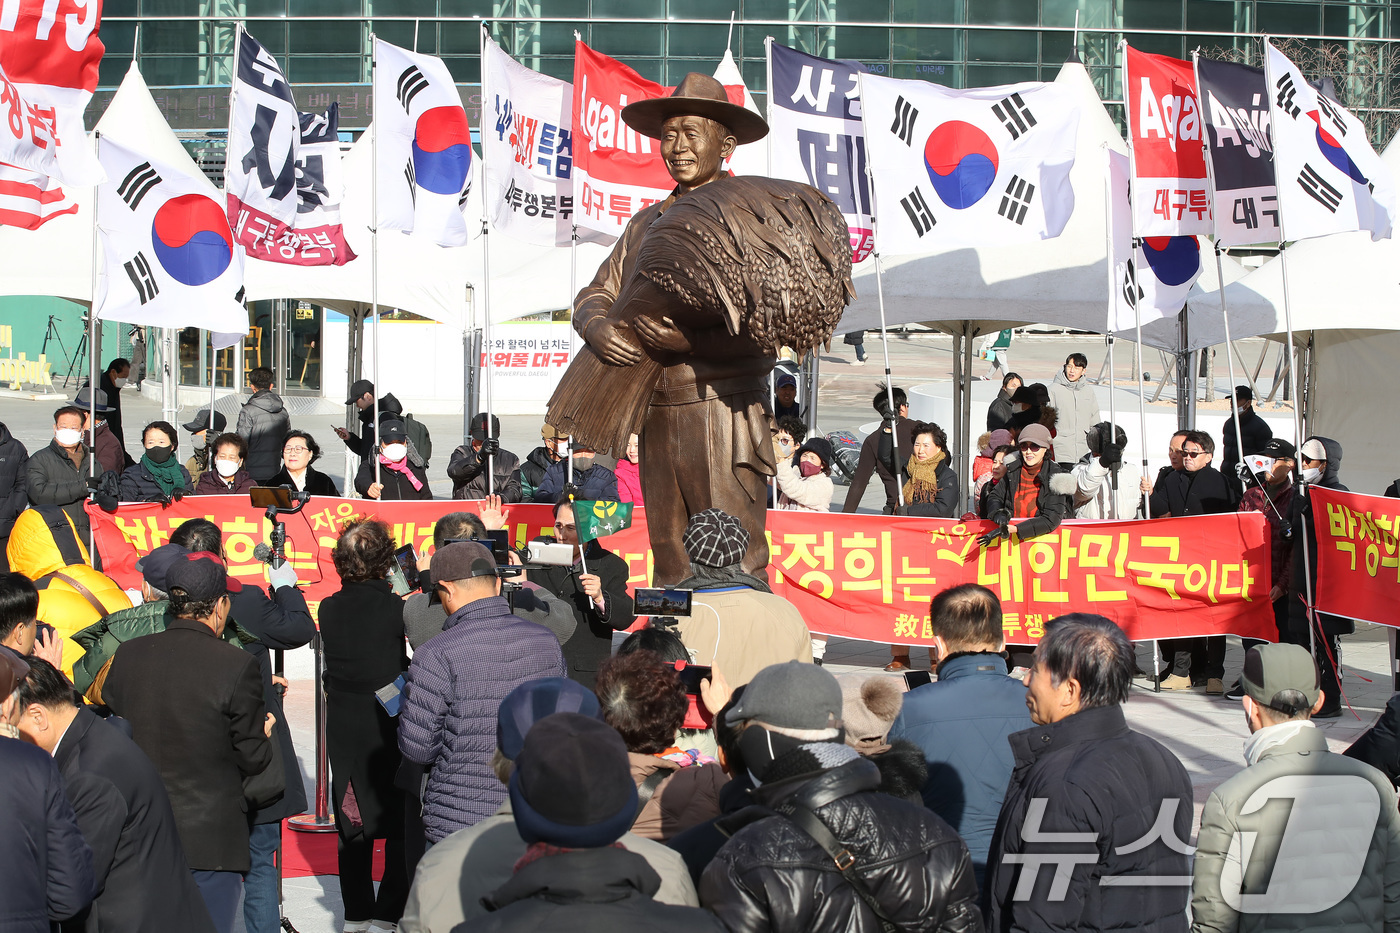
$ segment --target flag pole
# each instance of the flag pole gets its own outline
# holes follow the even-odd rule
[[[1102,147],[1105,157],[1105,226],[1107,305],[1107,332],[1106,336],[1108,367],[1110,421],[1116,432],[1116,405],[1114,395],[1114,332],[1117,326],[1116,275],[1114,265],[1112,175],[1110,170],[1112,151],[1105,143]],[[1109,518],[1118,519],[1118,498],[1115,478],[1113,493],[1110,497]],[[1139,441],[1145,447],[1146,442],[1144,438]]]
[[[772,122],[772,57],[771,48],[774,41],[773,37],[770,35],[765,37],[765,47],[766,87],[768,91],[765,95],[765,119],[771,128]],[[766,168],[768,174],[772,175],[772,132],[765,136]]]
[[[1149,471],[1147,448],[1147,434],[1145,410],[1145,390],[1142,371],[1142,347],[1141,296],[1137,276],[1138,240],[1134,234],[1130,239],[1130,287],[1133,298],[1136,342],[1136,358],[1134,378],[1137,384],[1141,445],[1141,475],[1143,480],[1147,479]],[[1136,202],[1135,168],[1131,131],[1126,140],[1129,153],[1128,176],[1129,191],[1130,229],[1135,234],[1135,223],[1133,217],[1133,206]],[[1160,666],[1161,653],[1159,640],[1152,639],[1152,676],[1154,692],[1160,692],[1161,687]],[[1140,492],[1139,507],[1143,518],[1151,518],[1148,494]],[[1126,53],[1127,45],[1126,40],[1120,40],[1119,49],[1123,63],[1123,86],[1127,87]]]
[[[372,396],[374,435],[374,447],[372,451],[376,485],[382,485],[380,458],[379,394],[382,388],[379,382],[379,364],[381,349],[379,326],[380,318],[378,298],[378,185],[379,166],[378,155],[378,128],[376,119],[371,128],[371,142],[373,170],[371,193],[371,287],[374,353],[372,369],[374,388]],[[371,48],[371,75],[372,91],[377,88],[377,56],[375,52],[376,35],[372,32],[369,37]]]
[[[902,487],[902,465],[898,463],[899,456],[898,439],[898,414],[894,400],[882,276],[883,274],[881,257],[878,247],[878,218],[872,218],[872,226],[876,235],[877,248],[872,252],[875,264],[882,347],[888,410],[888,422],[891,430],[892,472],[895,478],[898,506],[902,510],[905,504]],[[874,192],[874,182],[870,162],[867,158],[865,168],[870,190]],[[863,78],[857,73],[858,91],[863,96]],[[771,69],[771,49],[769,59]]]
[[[484,380],[485,400],[484,410],[486,414],[484,429],[487,436],[491,437],[492,412],[494,407],[493,370],[490,339],[491,327],[490,264],[490,228],[488,220],[486,193],[483,189],[481,200],[482,209],[481,226],[483,253],[482,291],[483,297],[483,341],[487,361]],[[486,467],[488,495],[494,495],[494,474],[495,454],[488,454]],[[483,21],[480,33],[481,46],[478,60],[485,62],[488,37],[488,25]],[[481,68],[481,90],[483,107],[488,99],[487,92],[487,80],[489,69]],[[487,147],[483,144],[481,156],[483,188],[485,184]]]
[[[89,421],[90,430],[89,479],[96,478],[96,422],[95,397],[98,384],[98,362],[99,350],[93,343],[98,308],[97,297],[99,272],[102,267],[100,232],[98,222],[99,190],[93,187],[93,212],[92,259],[90,279],[90,303],[88,319],[89,367],[90,374],[89,387],[90,402]],[[95,549],[95,524],[89,519],[89,533],[88,538],[89,562],[96,566]],[[100,161],[101,131],[94,131],[94,155]]]

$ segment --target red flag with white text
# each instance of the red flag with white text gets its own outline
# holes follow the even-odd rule
[[[1202,145],[1202,118],[1196,90],[1193,65],[1188,61],[1140,52],[1124,44],[1124,81],[1134,176],[1133,199],[1134,235],[1141,237],[1164,237],[1213,233],[1207,172]]]

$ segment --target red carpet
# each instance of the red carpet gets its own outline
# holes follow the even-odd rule
[[[338,874],[337,847],[338,834],[334,831],[317,833],[299,832],[284,823],[283,830],[283,877],[300,877]],[[382,878],[384,866],[384,840],[376,840],[373,863],[373,876],[376,881]]]

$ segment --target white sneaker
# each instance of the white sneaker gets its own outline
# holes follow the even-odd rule
[[[866,365],[866,361],[862,360],[855,360],[850,364],[858,367],[862,367]]]
[[[344,933],[368,933],[371,929],[373,921],[365,920],[367,921],[356,921],[354,922],[346,921],[343,926]]]
[[[370,933],[396,933],[397,929],[397,924],[392,922],[382,921],[373,921],[369,927]]]

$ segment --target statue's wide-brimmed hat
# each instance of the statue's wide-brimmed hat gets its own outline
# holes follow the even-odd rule
[[[676,115],[696,115],[712,119],[726,127],[741,145],[762,139],[770,131],[766,122],[759,114],[729,102],[723,85],[713,77],[691,71],[669,97],[655,98],[635,102],[623,108],[621,115],[626,124],[645,136],[658,139],[663,135],[663,125],[666,120]]]

